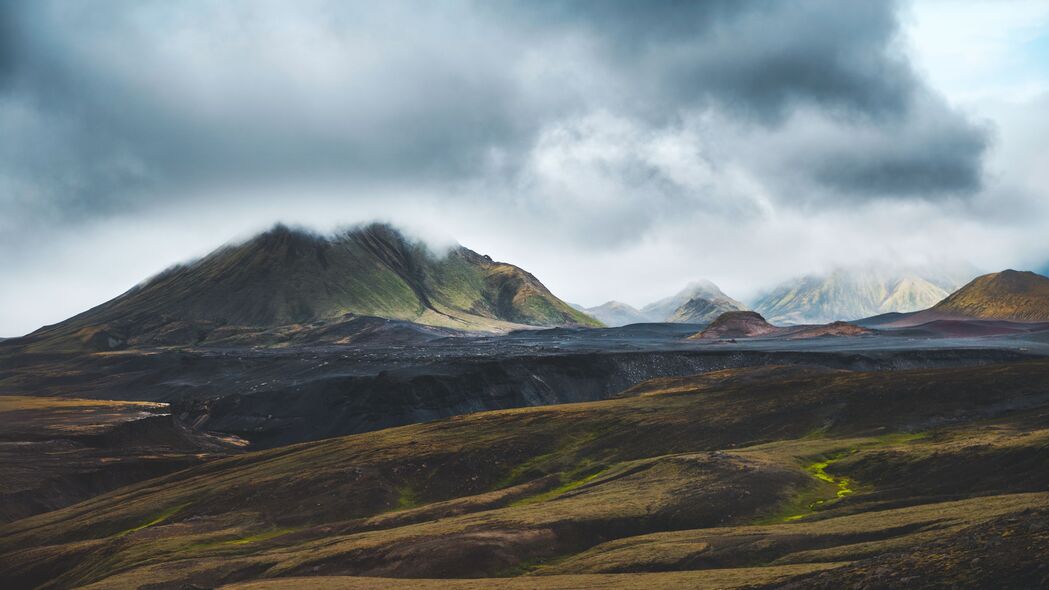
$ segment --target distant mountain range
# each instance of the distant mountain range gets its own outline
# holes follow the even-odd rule
[[[775,324],[816,324],[844,320],[849,321],[892,312],[911,312],[929,308],[941,301],[972,276],[971,271],[917,270],[898,270],[870,269],[866,270],[838,269],[824,275],[811,275],[788,281],[759,297],[752,307]]]
[[[223,247],[195,262],[171,268],[114,299],[53,326],[47,326],[20,340],[39,350],[109,350],[132,346],[203,344],[250,340],[265,332],[264,343],[295,342],[306,334],[320,342],[348,343],[360,338],[386,338],[399,341],[444,337],[458,330],[504,331],[524,327],[597,327],[649,322],[710,324],[727,312],[748,311],[748,307],[725,294],[712,281],[695,281],[679,292],[638,309],[617,301],[581,310],[560,300],[529,272],[458,246],[439,256],[386,224],[373,224],[328,237],[278,226],[241,244]],[[752,308],[773,325],[810,325],[866,319],[864,325],[904,324],[948,318],[989,319],[1030,322],[1049,321],[1049,278],[1030,272],[1007,271],[979,277],[955,293],[961,272],[902,270],[838,270],[825,275],[812,275],[789,281],[760,297]],[[384,318],[388,323],[359,320],[363,318]]]
[[[625,303],[612,301],[596,307],[581,309],[608,326],[621,326],[634,323],[655,322],[686,323],[709,323],[725,312],[747,310],[744,305],[723,293],[713,282],[701,280],[689,284],[681,291],[671,296],[649,304],[639,310]]]
[[[174,267],[114,299],[63,322],[40,329],[26,339],[64,348],[112,349],[135,344],[192,344],[225,337],[243,330],[336,321],[357,316],[374,316],[443,327],[470,330],[503,330],[524,326],[600,326],[598,322],[561,301],[530,273],[459,246],[442,256],[434,255],[423,243],[412,241],[388,225],[373,224],[328,238],[279,226],[241,244],[224,247],[195,262]]]
[[[870,328],[900,328],[929,324],[928,330],[938,336],[1001,333],[1026,329],[1008,322],[1049,322],[1049,278],[1032,272],[1009,270],[977,277],[957,290],[947,288],[959,273],[931,272],[919,277],[915,271],[853,271],[839,270],[822,277],[807,277],[789,282],[759,300],[752,311],[725,295],[710,281],[695,282],[682,292],[639,309],[615,301],[584,310],[611,326],[643,322],[670,322],[708,324],[691,338],[699,340],[768,337],[797,339],[821,336],[856,336],[870,333]],[[993,329],[983,320],[993,320],[1004,324]],[[761,309],[777,314],[767,321]],[[840,318],[849,318],[859,324],[848,323]]]
[[[929,308],[911,312],[890,312],[861,319],[856,324],[838,320],[829,323],[786,326],[775,326],[755,311],[732,311],[721,314],[701,331],[691,336],[692,340],[721,340],[741,338],[769,337],[795,339],[828,336],[861,336],[873,333],[872,328],[894,330],[905,328],[908,335],[930,337],[997,335],[1043,330],[1049,325],[1049,278],[1029,271],[1007,270],[978,277]]]
[[[722,292],[714,283],[705,280],[693,282],[680,292],[637,309],[623,302],[611,301],[596,307],[576,307],[609,326],[619,326],[641,322],[709,323],[725,312],[755,310],[776,325],[806,325],[855,320],[893,312],[906,313],[927,309],[943,300],[975,274],[971,268],[947,269],[848,269],[840,268],[826,274],[805,276],[787,281],[758,297],[750,307]]]

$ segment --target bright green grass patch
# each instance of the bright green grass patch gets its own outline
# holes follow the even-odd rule
[[[846,454],[842,453],[825,460],[812,463],[805,470],[821,481],[837,485],[838,490],[836,496],[840,498],[853,493],[852,484],[852,480],[847,477],[836,477],[826,472],[826,468],[832,463],[841,458]]]
[[[160,513],[146,522],[140,525],[113,535],[118,538],[150,527],[161,523],[173,516],[189,505],[189,503],[185,503],[170,508]]]
[[[835,487],[834,496],[829,497],[824,485],[809,489],[797,495],[791,499],[775,514],[760,520],[755,524],[771,524],[781,522],[792,522],[805,518],[830,502],[839,500],[856,492],[856,482],[848,477],[837,477],[825,471],[830,465],[851,454],[856,453],[856,448],[821,456],[818,460],[804,466],[804,470],[818,481]]]
[[[839,453],[825,460],[812,463],[805,470],[820,480],[837,486],[836,498],[841,498],[853,493],[855,491],[853,487],[854,481],[847,477],[836,477],[826,472],[826,468],[832,463],[844,457],[847,453]],[[822,504],[822,501],[817,502]]]

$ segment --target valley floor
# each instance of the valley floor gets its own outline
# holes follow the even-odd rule
[[[105,493],[73,505],[0,526],[0,576],[12,588],[171,588],[228,586],[236,588],[381,588],[386,587],[449,588],[833,588],[1036,588],[1049,581],[1049,360],[968,367],[864,372],[798,365],[734,369],[646,381],[604,401],[492,411],[231,456]]]

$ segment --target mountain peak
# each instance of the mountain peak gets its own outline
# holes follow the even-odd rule
[[[988,278],[988,280],[996,282],[1006,287],[1020,288],[1021,289],[1035,287],[1049,278],[1031,271],[1020,271],[1013,269],[1006,269],[997,273],[992,273],[983,276]]]
[[[698,279],[690,282],[684,289],[673,295],[647,305],[640,310],[642,314],[648,317],[649,321],[683,323],[708,323],[723,312],[747,309],[744,305],[723,293],[717,285],[707,279]]]
[[[747,309],[742,304],[724,295],[712,295],[702,294],[694,296],[677,308],[668,320],[675,323],[707,323],[727,312],[745,311]]]

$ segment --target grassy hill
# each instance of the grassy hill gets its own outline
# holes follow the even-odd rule
[[[922,558],[941,568],[937,555],[965,556],[971,535],[1010,529],[1025,551],[1000,553],[992,544],[981,552],[986,576],[1037,585],[1037,564],[1049,557],[1049,545],[1037,527],[1049,499],[1049,362],[967,368],[867,373],[798,367],[769,367],[649,381],[609,401],[491,412],[240,455],[111,492],[73,506],[0,526],[0,576],[16,586],[130,588],[147,583],[208,586],[259,580],[242,588],[340,587],[371,588],[397,583],[389,578],[427,578],[419,587],[478,587],[475,577],[510,576],[507,587],[735,587],[776,582],[815,584],[879,567],[891,573],[895,563]],[[907,585],[918,588],[936,580],[918,578]]]
[[[978,277],[930,309],[931,312],[950,316],[960,316],[983,319],[1022,321],[1049,321],[1049,278],[1029,271],[1006,270],[1001,272],[989,274]]]
[[[279,226],[246,242],[221,248],[200,260],[168,270],[112,300],[57,325],[41,328],[27,339],[38,347],[105,350],[137,345],[196,344],[228,336],[238,328],[261,328],[338,321],[348,316],[374,316],[466,330],[504,330],[524,325],[547,326],[596,326],[600,323],[559,300],[531,274],[510,264],[496,262],[461,246],[441,255],[433,254],[424,244],[410,240],[388,225],[373,224],[332,237],[323,237]]]

